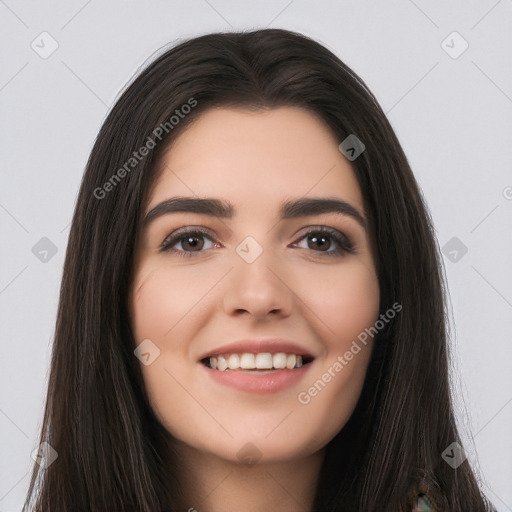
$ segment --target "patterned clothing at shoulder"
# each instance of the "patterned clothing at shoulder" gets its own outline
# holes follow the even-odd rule
[[[436,512],[431,501],[430,500],[427,496],[423,494],[419,496],[414,508],[411,512]]]

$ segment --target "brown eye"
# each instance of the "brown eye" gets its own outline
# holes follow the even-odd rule
[[[325,227],[320,227],[309,231],[299,240],[307,239],[306,246],[301,248],[309,249],[315,252],[319,253],[323,256],[344,256],[346,253],[355,254],[355,247],[348,237],[343,233],[337,230]],[[334,250],[329,250],[330,247],[334,247]]]
[[[199,250],[204,246],[204,241],[202,241],[202,235],[188,235],[180,239],[182,248],[186,250],[190,250],[194,251]]]
[[[318,249],[322,251],[327,250],[331,245],[330,241],[330,237],[323,234],[319,235],[311,235],[311,234],[307,236],[308,242],[309,247],[313,249]]]
[[[204,250],[211,248],[213,246],[205,247],[205,239],[213,245],[213,241],[211,236],[205,232],[196,229],[194,230],[182,230],[171,234],[161,245],[161,250],[163,251],[177,253],[181,256],[189,257],[196,253],[206,252]]]

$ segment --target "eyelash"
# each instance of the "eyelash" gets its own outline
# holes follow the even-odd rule
[[[319,227],[310,230],[303,235],[296,243],[303,240],[312,234],[328,235],[332,240],[338,244],[338,248],[333,251],[312,251],[320,253],[321,256],[332,257],[343,257],[346,253],[355,254],[355,247],[348,237],[344,234],[334,229],[325,227]],[[215,241],[208,231],[197,228],[187,230],[183,230],[172,234],[163,241],[159,249],[163,252],[172,252],[177,253],[179,257],[190,258],[205,251],[187,251],[172,249],[174,245],[187,237],[192,237],[197,235],[206,237],[215,243]]]

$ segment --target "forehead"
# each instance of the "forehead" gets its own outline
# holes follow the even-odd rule
[[[151,195],[148,209],[172,195],[229,198],[231,202],[265,208],[287,197],[318,196],[322,195],[337,196],[363,209],[362,195],[351,165],[338,148],[340,142],[324,121],[314,114],[298,107],[281,107],[276,109],[252,111],[232,108],[213,108],[203,113],[176,138],[169,150],[164,153],[160,163],[160,174]]]

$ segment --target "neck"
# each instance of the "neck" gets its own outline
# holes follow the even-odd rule
[[[262,463],[247,465],[220,458],[214,455],[198,451],[181,443],[177,451],[180,460],[179,465],[180,484],[184,497],[181,509],[188,512],[223,512],[237,510],[244,510],[244,512],[276,511],[283,512],[311,512],[324,455],[324,449],[309,456],[284,462]]]

